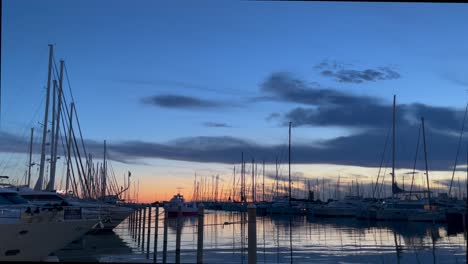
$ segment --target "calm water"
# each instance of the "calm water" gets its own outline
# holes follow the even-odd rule
[[[466,239],[462,230],[449,230],[446,225],[425,223],[395,222],[369,222],[352,219],[300,217],[296,216],[259,216],[257,220],[257,263],[419,263],[466,263]],[[112,232],[105,234],[87,235],[83,240],[73,244],[56,254],[62,261],[138,262],[152,262],[154,242],[154,211],[153,209],[150,238],[150,254],[147,260],[147,222],[145,228],[145,244],[138,242],[129,229],[127,219]],[[242,213],[234,212],[206,211],[205,216],[204,243],[204,262],[209,263],[247,263],[247,224],[241,225]],[[197,228],[197,217],[184,217],[181,238],[181,263],[192,263],[196,262]],[[167,261],[171,263],[175,262],[175,251],[177,219],[170,219],[168,225],[168,246]],[[157,260],[162,263],[163,235],[163,218],[160,214],[159,221]],[[222,224],[226,222],[234,224]]]

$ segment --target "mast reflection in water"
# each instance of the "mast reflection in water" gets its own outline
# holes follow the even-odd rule
[[[466,263],[466,240],[463,230],[448,230],[446,225],[442,224],[407,222],[371,222],[358,220],[351,218],[316,218],[304,216],[257,216],[257,263],[336,263],[340,262],[353,263]],[[242,222],[243,213],[205,210],[204,243],[204,263],[247,263],[247,215]],[[102,254],[96,257],[99,261],[124,262],[152,262],[152,258],[146,259],[146,253],[132,237],[126,220],[114,230],[114,235],[119,237],[131,251],[130,255],[126,249],[119,253]],[[196,263],[197,231],[197,217],[184,217],[181,222],[181,263]],[[168,244],[167,261],[174,263],[177,227],[177,219],[170,218],[168,224]],[[158,244],[157,256],[159,264],[162,260],[163,236],[163,213],[159,219]],[[154,240],[151,239],[149,249],[152,257]],[[154,236],[154,217],[150,236]],[[102,247],[107,243],[104,239]]]

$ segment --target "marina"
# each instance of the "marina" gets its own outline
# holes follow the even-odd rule
[[[468,5],[453,6],[428,4],[423,7],[402,3],[384,3],[385,8],[369,3],[300,2],[288,5],[285,12],[267,1],[263,10],[255,3],[232,3],[226,7],[218,3],[182,6],[174,3],[109,1],[87,2],[81,6],[71,1],[44,0],[44,6],[34,1],[0,1],[6,9],[6,55],[2,61],[0,95],[0,262],[157,263],[453,263],[467,263],[468,233],[468,141],[466,136],[468,111],[464,74],[468,69],[462,55],[468,44],[468,32],[460,21],[468,22]],[[426,19],[435,25],[428,29]],[[427,45],[415,45],[424,39]]]

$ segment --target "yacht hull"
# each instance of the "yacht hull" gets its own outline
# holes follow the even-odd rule
[[[46,259],[48,255],[66,246],[66,245],[82,236],[95,226],[96,220],[78,220],[76,221],[65,221],[59,222],[51,221],[36,223],[28,223],[24,222],[0,224],[0,261],[41,261]]]

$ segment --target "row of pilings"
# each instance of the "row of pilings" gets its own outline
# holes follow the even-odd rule
[[[133,213],[129,216],[128,223],[128,227],[131,237],[136,243],[142,252],[146,253],[146,259],[150,259],[150,249],[151,239],[153,239],[153,252],[152,257],[153,263],[158,263],[158,243],[160,212],[160,204],[157,203],[148,205],[135,205]],[[175,260],[171,261],[167,259],[168,231],[168,213],[161,207],[163,218],[163,240],[162,263],[180,263],[182,222],[183,218],[182,209],[179,205],[177,219],[175,254]],[[252,264],[256,263],[257,240],[256,219],[256,207],[253,203],[248,206],[248,263]],[[196,263],[203,263],[204,220],[204,207],[202,203],[198,207],[197,246]],[[154,218],[154,228],[150,227]],[[152,235],[150,232],[154,230]]]

